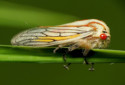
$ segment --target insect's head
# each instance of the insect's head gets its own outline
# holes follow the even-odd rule
[[[106,40],[110,38],[110,34],[105,30],[104,29],[100,35],[100,39],[102,40]]]
[[[98,38],[98,42],[97,45],[98,43],[98,48],[103,48],[107,47],[110,42],[110,37],[111,39],[109,27],[104,23],[99,24],[97,23],[92,25],[96,26],[97,29],[96,30],[94,33],[93,37],[94,37]]]

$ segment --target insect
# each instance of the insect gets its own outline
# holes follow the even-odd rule
[[[110,42],[111,35],[110,37],[110,32],[109,28],[103,21],[95,19],[87,19],[85,20],[76,21],[74,22],[65,24],[56,26],[42,26],[27,30],[20,33],[14,37],[13,37],[11,41],[12,45],[23,46],[43,47],[53,46],[57,46],[53,52],[55,53],[58,49],[64,47],[68,47],[68,51],[72,51],[76,49],[81,48],[85,49],[83,53],[83,56],[87,55],[89,51],[90,50],[94,48],[106,48]],[[86,57],[85,58],[85,63],[88,64]],[[69,63],[67,66],[65,65],[66,68],[68,68]],[[93,70],[93,66],[92,65],[91,70]],[[64,58],[63,56],[64,60],[66,60],[65,56]]]

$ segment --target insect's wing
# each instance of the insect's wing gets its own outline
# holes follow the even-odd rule
[[[76,21],[69,23],[67,23],[59,26],[82,26],[87,25],[94,22],[96,25],[97,23],[103,26],[104,28],[105,26],[105,28],[109,34],[110,32],[109,28],[103,21],[96,19],[86,19],[82,20]],[[99,27],[95,25],[96,29],[97,28]]]
[[[38,45],[41,44],[39,45],[44,44],[46,43],[42,43],[31,41],[37,39],[38,37],[42,37],[46,36],[46,35],[42,33],[46,31],[47,30],[43,29],[37,27],[35,28],[26,30],[18,34],[11,39],[11,44],[14,45],[22,46],[26,46],[31,45],[29,44],[33,45],[34,44],[35,45],[36,44]],[[32,44],[31,44],[31,43],[32,43]]]
[[[75,42],[79,39],[84,38],[93,34],[93,28],[89,27],[78,27],[80,28],[76,27],[48,27],[44,28],[38,27],[36,28],[27,30],[19,34],[13,38],[11,42],[13,45],[17,45],[32,46],[43,47],[57,45],[71,42]]]
[[[76,21],[73,22],[60,25],[61,26],[80,26],[83,25],[81,26],[86,25],[91,22],[101,22],[99,20],[95,19],[86,19],[82,20]]]

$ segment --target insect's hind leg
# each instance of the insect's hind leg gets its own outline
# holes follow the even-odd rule
[[[70,46],[66,52],[65,50],[65,55],[64,53],[63,58],[66,64],[66,56],[67,53],[76,49],[79,48],[78,44],[74,44]],[[65,65],[64,64],[64,68],[68,70],[69,70],[69,65],[70,67],[71,63],[67,63],[69,64]]]
[[[56,47],[53,51],[53,53],[56,53],[56,51],[65,46],[67,45],[65,44],[60,44],[62,45],[58,45],[58,47]],[[65,50],[65,52],[63,54],[63,59],[66,64],[66,54],[69,52]]]
[[[67,45],[65,44],[60,44],[62,45],[58,45],[58,47],[56,47],[53,51],[53,53],[56,53],[56,51],[65,46]]]
[[[67,63],[66,60],[66,54],[70,51],[65,50],[65,53],[63,55],[63,59],[65,64],[62,66],[67,70],[69,70],[69,65],[70,67],[71,63]]]
[[[63,47],[67,45],[68,44],[60,44],[62,45],[58,45],[58,47],[53,50],[53,53],[56,53],[56,51]],[[65,63],[66,63],[66,55],[68,52],[68,50],[65,50],[64,54],[63,52],[63,59]],[[69,64],[65,64],[63,65],[65,69],[69,70],[69,65],[70,67],[71,63],[67,63]]]
[[[78,44],[71,44],[71,45],[68,49],[67,51],[66,49],[64,55],[63,53],[63,58],[66,64],[66,56],[67,53],[76,49],[79,48]],[[64,68],[68,70],[69,70],[69,65],[70,67],[71,63],[69,63],[66,65],[64,65]]]
[[[53,52],[54,53],[56,53],[57,50],[61,48],[60,44],[59,46],[54,49]]]

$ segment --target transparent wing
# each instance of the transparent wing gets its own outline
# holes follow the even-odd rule
[[[58,27],[39,27],[32,29],[30,29],[20,33],[14,37],[11,41],[12,44],[15,45],[31,46],[34,46],[43,47],[57,45],[65,43],[73,42],[78,40],[79,39],[84,38],[93,34],[93,28],[89,27],[60,27],[56,26]]]

